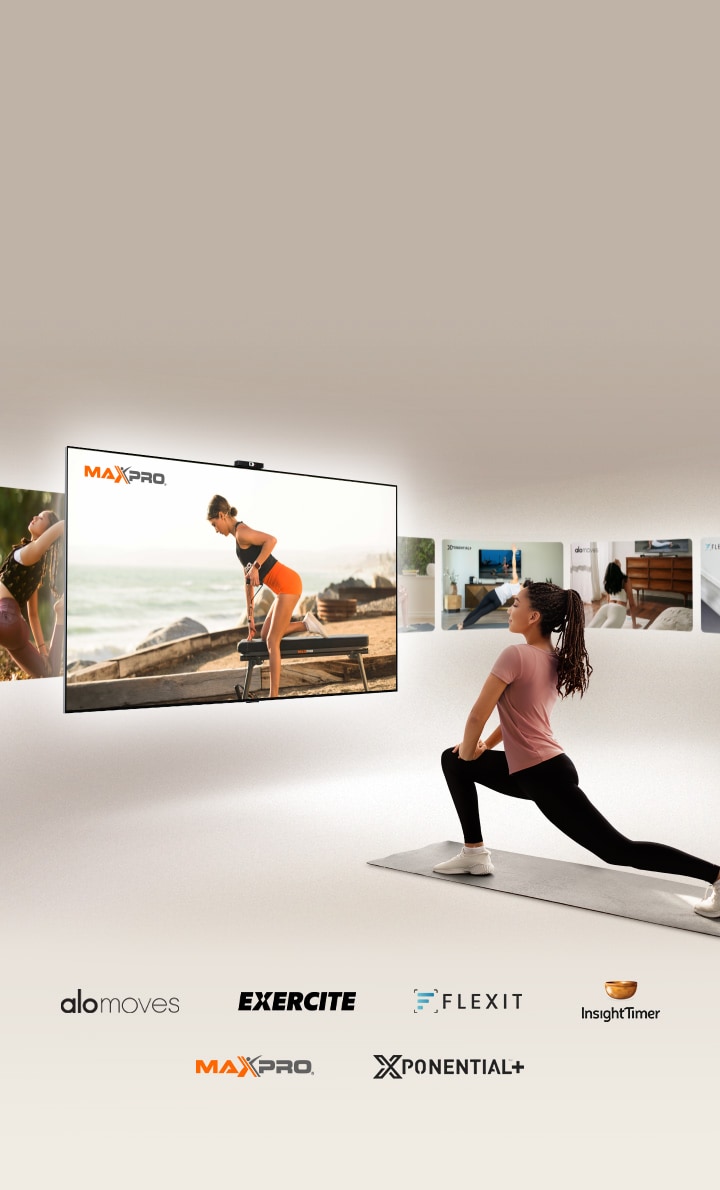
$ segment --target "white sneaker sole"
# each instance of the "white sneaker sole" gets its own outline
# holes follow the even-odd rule
[[[709,909],[704,909],[700,904],[693,907],[695,913],[709,919],[720,919],[720,907],[711,910]]]
[[[467,867],[444,867],[440,865],[435,866],[432,870],[437,873],[445,875],[462,874],[469,874],[475,876],[485,876],[493,874],[494,870],[492,862],[484,865],[480,865],[473,868]]]
[[[303,622],[308,633],[312,635],[317,635],[327,639],[327,632],[322,624],[313,616],[308,622],[307,616],[303,618]]]

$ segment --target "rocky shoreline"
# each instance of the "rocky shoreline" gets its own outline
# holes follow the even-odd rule
[[[68,682],[99,680],[121,675],[120,670],[130,673],[150,672],[145,663],[175,661],[225,642],[226,634],[231,634],[227,640],[236,643],[246,635],[248,621],[247,612],[243,611],[233,628],[211,632],[200,622],[189,617],[183,617],[151,632],[129,653],[102,661],[79,659],[70,663],[67,668]],[[373,585],[358,577],[351,577],[332,584],[321,593],[301,596],[292,619],[301,619],[309,611],[317,613],[319,600],[338,600],[351,598],[360,603],[355,616],[343,617],[343,622],[354,624],[357,619],[385,617],[396,613],[396,596],[394,582],[383,574],[376,574]],[[275,596],[268,588],[262,587],[256,597],[253,609],[256,623],[261,624],[273,604]],[[143,658],[134,667],[131,660],[141,654]],[[166,646],[177,645],[176,649],[167,652]]]

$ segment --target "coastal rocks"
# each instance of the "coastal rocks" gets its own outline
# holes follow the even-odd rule
[[[396,613],[396,597],[393,593],[393,595],[362,604],[362,617],[379,616]]]
[[[272,591],[267,588],[263,587],[257,589],[253,605],[253,611],[256,622],[264,619],[273,604],[275,597]],[[248,621],[247,611],[244,610],[240,615],[237,622],[239,626],[243,626],[247,625]]]
[[[73,678],[81,671],[92,667],[96,665],[98,661],[81,659],[69,663],[66,668],[68,678]]]
[[[184,617],[171,623],[166,627],[157,629],[148,635],[141,643],[136,646],[136,652],[144,649],[153,647],[186,637],[206,634],[208,630],[203,625],[189,617]]]

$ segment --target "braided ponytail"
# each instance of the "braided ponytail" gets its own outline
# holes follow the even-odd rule
[[[555,648],[558,664],[557,690],[562,698],[578,692],[582,696],[587,689],[592,671],[584,639],[584,607],[579,593],[571,589],[565,590],[551,583],[530,583],[527,589],[531,607],[540,613],[540,629],[543,636],[549,636],[554,632],[560,635]]]

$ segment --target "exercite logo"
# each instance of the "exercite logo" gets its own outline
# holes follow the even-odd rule
[[[78,1014],[92,1015],[98,1013],[114,1013],[131,1015],[166,1014],[174,1014],[180,1011],[179,997],[150,997],[146,998],[131,996],[122,997],[118,996],[85,996],[81,989],[77,989],[77,994],[62,999],[60,1005],[61,1011],[66,1014]]]
[[[387,1077],[394,1080],[399,1080],[410,1074],[417,1076],[481,1076],[518,1074],[526,1068],[519,1060],[502,1058],[409,1058],[397,1053],[389,1057],[378,1054],[374,1056],[380,1067],[373,1076],[373,1080],[381,1080]]]
[[[318,1012],[331,1011],[352,1012],[355,1008],[356,992],[327,991],[303,993],[298,991],[286,992],[255,992],[243,991],[240,995],[237,1011],[270,1011],[274,1012],[305,1011]]]
[[[314,1074],[311,1061],[307,1059],[294,1060],[288,1059],[265,1059],[260,1054],[254,1057],[239,1056],[222,1060],[214,1058],[208,1060],[196,1059],[195,1066],[195,1074],[226,1075],[233,1075],[240,1078],[259,1078],[268,1073],[310,1075]]]
[[[93,466],[85,463],[84,470],[84,478],[108,480],[117,484],[130,484],[134,482],[148,483],[163,486],[166,482],[164,473],[135,470],[129,466],[121,467],[117,464],[113,464],[114,470],[109,466],[103,468],[99,465]]]

